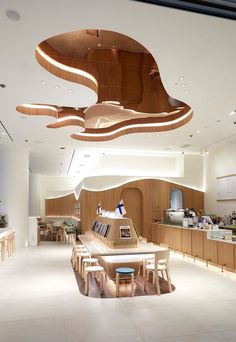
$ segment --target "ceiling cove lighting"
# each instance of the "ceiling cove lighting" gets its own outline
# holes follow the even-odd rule
[[[67,116],[65,117],[64,117],[57,119],[57,122],[65,122],[69,120],[77,120],[82,122],[86,121],[82,118],[77,116]]]
[[[82,133],[76,133],[75,136],[79,136],[94,137],[100,137],[111,136],[119,132],[123,131],[127,129],[134,128],[156,127],[161,127],[166,126],[177,123],[187,118],[192,113],[192,109],[186,113],[186,114],[179,118],[174,120],[165,122],[157,123],[138,124],[135,124],[122,127],[115,130],[111,132],[103,133],[86,133],[80,132]]]
[[[49,56],[43,51],[41,50],[39,46],[38,47],[37,45],[36,50],[41,56],[43,58],[48,62],[58,68],[62,70],[70,72],[84,77],[92,81],[96,86],[98,85],[97,81],[94,76],[93,76],[87,72],[84,71],[77,68],[72,67],[61,63],[55,60]]]
[[[20,106],[24,108],[37,109],[48,109],[56,112],[56,113],[58,112],[56,108],[52,106],[46,105],[30,104],[24,104]]]

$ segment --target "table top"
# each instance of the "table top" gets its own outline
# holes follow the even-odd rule
[[[159,252],[160,251],[164,251],[169,249],[162,247],[161,247],[157,245],[149,243],[139,242],[138,243],[137,247],[129,248],[111,248],[97,239],[93,236],[89,234],[84,234],[86,235],[79,235],[79,238],[86,248],[91,255],[101,256],[122,255],[126,255],[147,254],[154,254]]]

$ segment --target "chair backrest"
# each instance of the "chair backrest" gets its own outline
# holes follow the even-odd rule
[[[170,251],[169,250],[165,250],[163,251],[158,251],[157,254],[157,261],[162,260],[166,260],[166,264],[170,263],[169,262]]]
[[[170,248],[169,247],[169,245],[165,243],[160,243],[160,245],[159,243],[160,247]]]

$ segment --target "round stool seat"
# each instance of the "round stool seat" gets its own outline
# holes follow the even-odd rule
[[[85,268],[85,271],[88,272],[97,272],[102,271],[105,269],[101,266],[89,266]]]
[[[116,273],[121,274],[128,274],[126,275],[134,273],[136,271],[132,268],[125,267],[121,267],[116,269]]]
[[[84,258],[82,262],[85,263],[93,263],[98,262],[98,259],[96,258]]]

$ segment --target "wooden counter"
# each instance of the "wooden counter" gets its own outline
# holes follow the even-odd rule
[[[232,270],[236,271],[236,246],[235,242],[227,241],[223,241],[208,239],[207,234],[207,230],[197,229],[193,228],[179,227],[169,225],[154,223],[152,225],[152,238],[153,242],[158,243],[167,243],[171,249],[173,249],[207,261]]]

